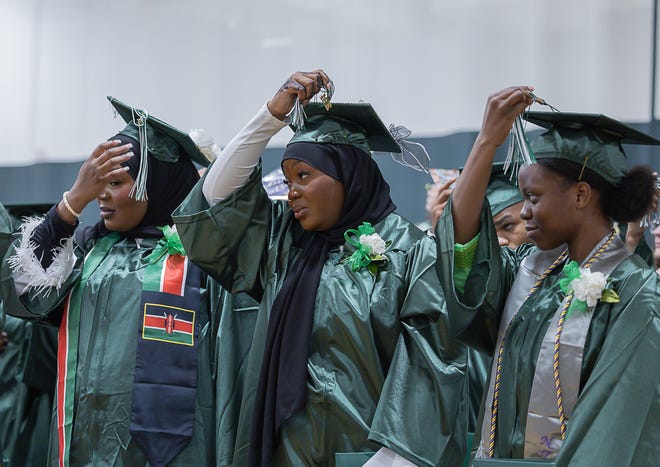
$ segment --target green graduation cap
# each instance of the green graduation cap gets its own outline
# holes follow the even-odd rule
[[[302,142],[307,142],[325,144],[349,144],[359,148],[369,153],[372,151],[398,153],[402,152],[400,146],[369,103],[333,103],[327,111],[323,103],[309,103],[303,107],[306,117],[303,128],[294,128],[295,134],[289,143]]]
[[[486,191],[486,196],[491,207],[491,212],[493,216],[497,215],[503,210],[515,204],[523,201],[523,198],[518,188],[510,178],[510,175],[505,174],[504,169],[504,163],[494,163],[492,169],[490,179]]]
[[[549,130],[533,140],[530,145],[536,159],[555,158],[568,160],[590,169],[602,177],[609,183],[616,186],[627,172],[626,154],[620,144],[660,145],[660,140],[604,115],[594,114],[556,112],[528,112],[523,114],[524,119]]]
[[[152,157],[164,162],[177,162],[181,156],[187,157],[191,160],[203,166],[208,166],[213,160],[213,151],[205,150],[197,145],[190,135],[149,114],[145,111],[126,104],[108,95],[109,100],[117,112],[128,125],[119,133],[132,138],[140,143],[142,153],[140,162],[140,166],[135,185],[130,194],[138,200],[146,200],[146,184],[148,165],[147,151]]]

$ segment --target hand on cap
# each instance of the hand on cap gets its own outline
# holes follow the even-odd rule
[[[305,104],[325,86],[331,81],[323,70],[318,69],[310,72],[297,72],[292,75],[287,80],[279,89],[267,105],[271,114],[280,120],[284,120],[291,111],[297,98],[300,99],[301,103]]]
[[[89,157],[82,165],[77,178],[72,187],[67,194],[67,200],[71,209],[80,214],[89,202],[97,198],[110,180],[115,176],[128,169],[120,164],[133,157],[131,144],[123,144],[117,140],[103,142],[97,146]],[[58,212],[63,219],[73,225],[77,221],[61,200],[58,206]]]
[[[503,89],[489,96],[485,110],[481,129],[478,137],[481,143],[490,145],[499,146],[504,143],[513,125],[515,118],[533,103],[534,98],[531,92],[534,88],[530,86],[516,86]]]

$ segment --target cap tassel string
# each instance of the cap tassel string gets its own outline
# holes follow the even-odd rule
[[[302,104],[299,98],[297,97],[292,110],[289,114],[291,124],[295,129],[297,131],[304,128],[307,117]],[[320,99],[327,112],[332,108],[332,103],[330,102],[334,93],[335,88],[333,82],[329,81],[326,85],[321,88],[325,90],[321,94]]]
[[[531,149],[524,130],[524,125],[522,117],[518,115],[515,120],[510,133],[510,142],[504,166],[504,173],[508,174],[511,169],[510,178],[512,181],[517,179],[518,172],[520,167],[537,162]]]
[[[148,174],[148,142],[146,125],[148,118],[148,112],[136,109],[132,109],[132,119],[133,123],[138,129],[140,149],[140,161],[138,173],[134,184],[128,196],[138,201],[144,201],[148,200],[147,189],[146,189]]]
[[[426,149],[422,144],[405,140],[413,134],[410,130],[403,126],[396,126],[390,123],[389,128],[389,132],[401,149],[401,153],[390,153],[393,160],[403,166],[411,168],[417,171],[424,172],[430,175],[429,169],[430,165],[430,157]]]

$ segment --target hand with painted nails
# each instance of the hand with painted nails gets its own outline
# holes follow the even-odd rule
[[[297,98],[303,105],[307,102],[324,88],[330,86],[331,81],[327,75],[323,70],[320,69],[309,72],[297,72],[290,76],[282,86],[278,90],[274,96],[268,103],[268,109],[272,115],[283,121],[293,108]]]
[[[534,102],[535,97],[532,92],[534,88],[530,86],[514,86],[499,91],[489,96],[485,110],[481,129],[478,138],[482,144],[492,145],[496,147],[504,143],[512,127],[516,117]]]
[[[129,169],[121,164],[133,157],[132,147],[129,143],[122,145],[120,141],[112,140],[101,143],[94,149],[89,157],[81,166],[76,180],[71,188],[66,194],[67,207],[63,199],[59,204],[57,210],[61,217],[66,221],[73,224],[77,221],[72,212],[81,213],[87,205],[98,197],[112,178],[123,174]]]

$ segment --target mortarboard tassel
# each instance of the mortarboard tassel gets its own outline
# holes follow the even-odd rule
[[[289,115],[291,120],[291,124],[295,129],[297,131],[304,128],[307,117],[302,104],[299,98],[297,98],[292,110]],[[332,108],[331,99],[334,93],[335,88],[333,82],[329,81],[327,85],[322,88],[326,90],[321,94],[320,99],[327,112]]]
[[[510,133],[510,142],[504,166],[504,173],[510,175],[510,180],[515,183],[520,167],[526,165],[533,164],[536,160],[528,142],[524,129],[522,118],[519,114],[515,120]]]
[[[146,201],[148,198],[146,187],[148,174],[148,145],[146,125],[148,118],[148,112],[132,108],[132,119],[133,123],[138,129],[141,157],[137,176],[134,184],[128,196],[133,198],[137,201]]]

